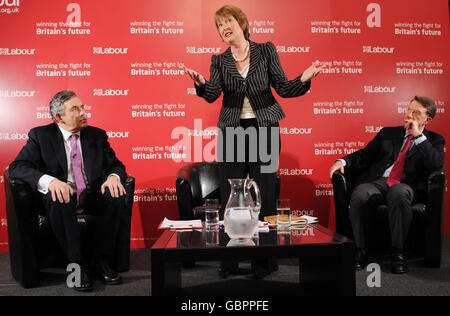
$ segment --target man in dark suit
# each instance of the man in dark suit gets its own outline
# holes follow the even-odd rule
[[[10,166],[10,177],[24,180],[35,190],[42,193],[43,202],[51,227],[69,262],[78,264],[81,268],[81,283],[75,284],[75,290],[83,291],[92,290],[92,285],[89,268],[94,263],[100,273],[105,284],[119,284],[123,280],[111,267],[111,262],[114,252],[120,213],[125,205],[125,190],[120,181],[126,179],[127,175],[124,165],[118,160],[108,141],[105,131],[88,125],[84,105],[78,96],[73,91],[60,91],[50,100],[50,110],[54,123],[30,129],[27,143]],[[82,248],[79,228],[76,215],[81,213],[93,213],[95,217],[94,240],[90,241],[94,246],[94,262],[86,262],[86,257]]]
[[[402,274],[408,271],[403,249],[412,219],[412,212],[411,207],[414,201],[423,201],[426,194],[427,180],[430,172],[443,166],[444,162],[444,149],[445,139],[439,134],[426,130],[425,126],[435,117],[436,111],[435,102],[429,98],[416,96],[411,101],[404,118],[404,126],[383,128],[366,147],[336,161],[330,170],[330,178],[335,171],[339,170],[344,173],[344,166],[357,166],[364,169],[352,194],[349,206],[349,215],[357,248],[355,267],[358,271],[363,269],[367,263],[363,215],[369,201],[382,201],[387,202],[392,244],[392,250],[391,269],[393,273]]]

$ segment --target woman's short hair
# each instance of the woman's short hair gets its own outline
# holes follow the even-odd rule
[[[249,28],[249,24],[246,16],[244,12],[239,8],[235,6],[231,5],[226,5],[215,12],[214,18],[217,28],[217,25],[220,19],[225,17],[232,16],[236,19],[240,26],[243,31],[245,39],[249,41],[250,35]]]

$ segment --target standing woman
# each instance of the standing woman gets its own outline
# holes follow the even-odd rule
[[[254,127],[258,131],[267,131],[269,137],[265,138],[270,142],[270,128],[279,128],[278,121],[285,117],[283,110],[272,94],[271,85],[279,96],[286,98],[301,96],[309,90],[311,85],[310,80],[318,75],[322,69],[317,61],[292,81],[288,80],[281,66],[274,44],[270,42],[260,44],[250,41],[249,26],[247,18],[244,12],[235,6],[227,5],[218,10],[214,16],[217,29],[222,39],[229,47],[223,54],[212,57],[210,80],[206,80],[201,74],[193,70],[184,68],[185,73],[194,81],[197,94],[208,102],[213,104],[224,92],[223,105],[219,116],[218,127],[222,130],[224,137],[226,127]],[[248,174],[255,180],[260,188],[262,200],[261,217],[274,214],[275,210],[275,181],[276,173],[261,173],[261,163],[259,157],[257,162],[249,162],[247,157],[246,162],[225,162],[225,146],[218,151],[223,153],[221,168],[222,188],[221,199],[222,205],[226,204],[230,191],[230,186],[227,179],[238,178],[246,178]],[[236,148],[248,152],[250,147],[247,142],[246,148]],[[260,130],[259,127],[269,127]]]
[[[223,91],[224,96],[223,103],[218,122],[218,126],[222,131],[222,135],[226,136],[226,128],[251,128],[256,130],[258,146],[247,140],[243,149],[234,141],[234,153],[245,153],[245,162],[240,162],[236,159],[232,162],[226,160],[227,139],[223,140],[218,149],[220,165],[221,189],[221,202],[224,207],[227,202],[230,191],[228,179],[249,177],[254,179],[260,188],[262,202],[260,219],[276,213],[276,169],[272,172],[261,172],[261,166],[268,164],[261,161],[259,151],[259,137],[267,139],[267,148],[271,148],[271,129],[276,129],[278,139],[272,141],[279,141],[279,120],[285,117],[283,110],[272,94],[271,85],[279,96],[286,98],[296,97],[305,94],[310,88],[310,80],[318,75],[322,70],[318,61],[314,63],[300,75],[293,80],[288,80],[281,66],[278,54],[273,43],[256,43],[249,40],[249,25],[245,13],[240,9],[231,5],[226,5],[217,11],[214,16],[216,26],[221,38],[229,47],[225,52],[219,55],[213,55],[210,71],[210,80],[206,80],[201,74],[191,69],[184,68],[185,73],[195,82],[196,94],[210,103],[216,101]],[[278,147],[277,159],[279,155],[280,148]],[[250,159],[256,154],[257,159]],[[270,153],[272,158],[275,153]],[[255,150],[259,153],[251,152]]]

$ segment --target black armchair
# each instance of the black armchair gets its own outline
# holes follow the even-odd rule
[[[4,175],[9,244],[11,267],[11,272],[15,280],[25,288],[37,287],[40,282],[40,270],[49,267],[62,266],[67,263],[48,222],[43,209],[40,194],[32,190],[30,186],[21,180],[9,178],[8,168],[6,168]],[[131,218],[135,183],[135,178],[130,177],[125,180],[123,184],[127,192],[126,197],[126,210],[122,217],[118,235],[114,265],[118,272],[129,271]],[[81,227],[82,238],[88,244],[90,233],[89,227],[92,222],[92,215],[78,215],[78,222]]]
[[[188,220],[195,219],[199,215],[194,215],[194,208],[203,205],[205,199],[220,199],[220,182],[218,164],[217,162],[207,162],[203,163],[195,163],[182,166],[178,171],[176,177],[176,189],[180,220]]]
[[[439,269],[441,262],[445,205],[446,166],[444,165],[441,169],[431,173],[428,180],[427,198],[425,203],[418,203],[413,205],[413,219],[406,244],[407,248],[414,254],[424,258],[425,266]],[[335,172],[332,177],[336,215],[336,232],[349,238],[353,238],[352,227],[349,219],[348,210],[350,198],[354,188],[355,179],[360,170],[353,168],[345,168],[343,175],[339,170]],[[371,205],[371,211],[368,219],[371,225],[367,225],[367,247],[371,249],[382,250],[386,250],[390,245],[390,233],[388,227],[387,205]]]
[[[181,220],[204,219],[197,214],[194,214],[194,208],[203,205],[206,199],[220,199],[220,189],[219,166],[219,162],[204,162],[200,163],[195,163],[182,166],[178,171],[176,177],[176,185],[177,199],[179,211],[179,216]],[[276,196],[279,196],[280,188],[280,177],[276,176]]]

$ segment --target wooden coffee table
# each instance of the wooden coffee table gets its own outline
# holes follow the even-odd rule
[[[259,232],[259,238],[253,239],[251,245],[242,245],[230,240],[228,236],[221,228],[218,232],[217,240],[206,231],[165,231],[153,246],[151,250],[152,295],[179,295],[181,290],[181,270],[182,262],[191,261],[209,261],[246,260],[254,260],[272,258],[299,258],[299,290],[308,295],[337,295],[354,296],[356,292],[354,264],[355,247],[354,242],[317,224],[307,225],[306,230],[292,230],[287,234],[279,234],[275,229],[268,232]]]

